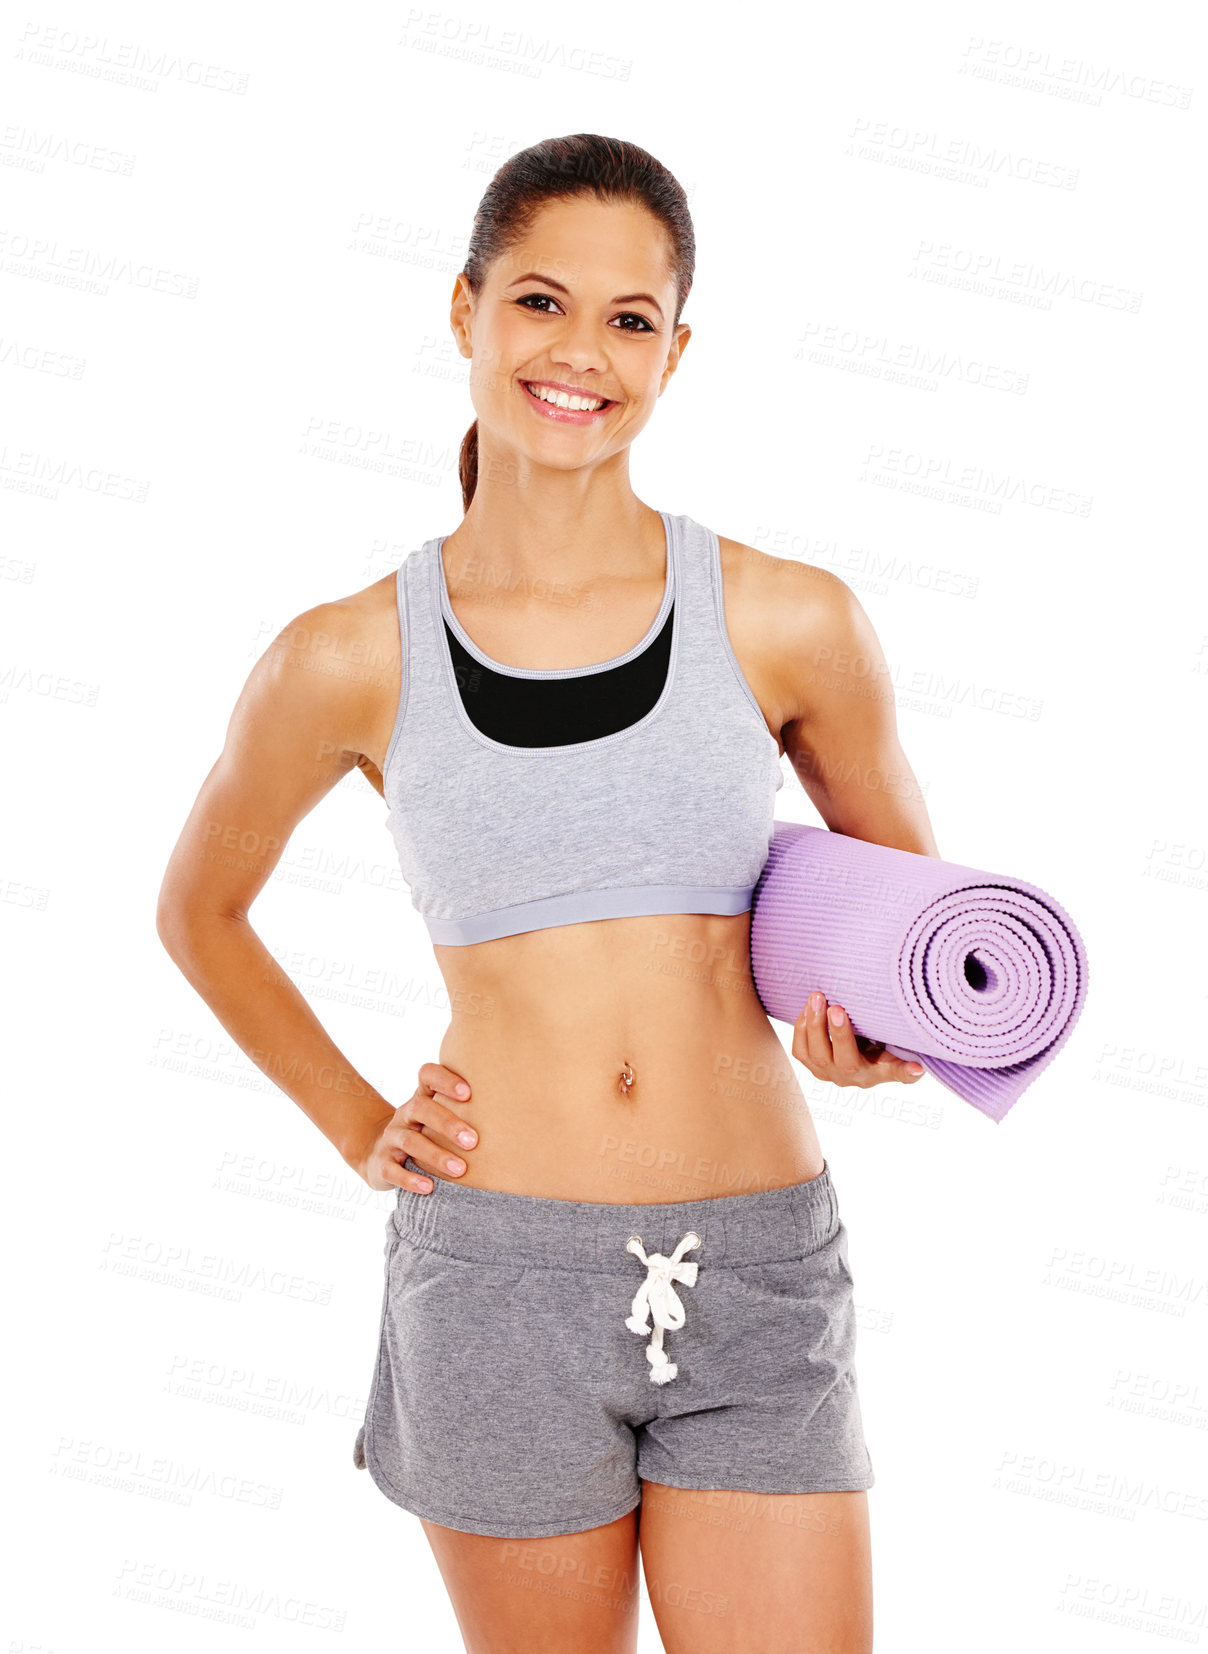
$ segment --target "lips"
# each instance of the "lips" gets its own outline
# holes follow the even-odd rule
[[[594,391],[550,381],[521,381],[526,400],[537,414],[559,422],[577,424],[585,424],[602,419],[616,403],[614,399],[602,398]],[[565,408],[534,394],[534,387],[565,394],[569,397],[588,398],[602,402],[602,406],[594,409],[577,409]]]

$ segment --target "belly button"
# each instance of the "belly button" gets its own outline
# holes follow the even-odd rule
[[[635,1081],[634,1072],[630,1064],[626,1061],[619,1080],[622,1096],[628,1096]]]

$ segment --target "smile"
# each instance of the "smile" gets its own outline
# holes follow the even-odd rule
[[[601,418],[616,403],[612,400],[581,392],[569,392],[547,383],[522,381],[528,401],[534,405],[534,411],[542,416],[569,423],[586,424]]]

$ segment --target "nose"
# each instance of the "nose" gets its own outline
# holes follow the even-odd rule
[[[568,317],[552,343],[551,358],[555,364],[562,365],[572,374],[580,375],[596,371],[605,372],[608,364],[606,342],[600,338],[598,325],[586,317]]]

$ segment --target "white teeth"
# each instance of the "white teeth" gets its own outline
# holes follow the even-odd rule
[[[534,384],[529,384],[529,391],[537,398],[569,411],[593,411],[605,405],[606,399],[572,395]]]

